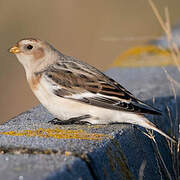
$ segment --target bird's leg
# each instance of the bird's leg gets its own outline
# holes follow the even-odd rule
[[[89,122],[81,121],[81,120],[90,118],[92,116],[88,115],[82,115],[84,116],[74,117],[67,120],[63,120],[63,121],[56,118],[48,122],[56,125],[62,125],[77,124],[85,124]]]

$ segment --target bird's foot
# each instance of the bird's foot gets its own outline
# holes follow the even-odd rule
[[[90,115],[82,115],[84,116],[74,117],[67,120],[60,120],[56,118],[48,122],[49,123],[56,125],[66,125],[75,124],[79,124],[83,125],[88,123],[89,124],[91,123],[84,121],[80,121],[82,120],[90,118]]]

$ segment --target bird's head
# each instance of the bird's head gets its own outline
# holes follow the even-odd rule
[[[49,62],[50,64],[51,59],[55,59],[50,57],[55,53],[55,50],[52,48],[53,47],[46,42],[45,42],[38,39],[30,38],[26,38],[28,39],[23,39],[17,42],[16,45],[15,45],[9,49],[9,53],[10,52],[16,55],[21,64],[23,65],[26,71],[26,72],[30,70],[35,68],[41,64],[45,61]],[[47,64],[46,62],[44,63]]]

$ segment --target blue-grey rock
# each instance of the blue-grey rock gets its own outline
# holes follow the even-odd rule
[[[28,180],[35,179],[39,180],[76,179],[138,179],[140,168],[143,162],[147,162],[143,172],[144,176],[143,179],[147,180],[164,179],[168,178],[168,174],[163,169],[159,160],[154,143],[146,136],[141,132],[145,129],[127,124],[99,125],[69,125],[63,126],[53,125],[47,122],[53,119],[53,116],[47,112],[47,110],[40,105],[26,112],[21,114],[4,124],[0,126],[0,174],[2,179],[24,179]],[[161,117],[148,117],[162,129],[166,132],[170,131],[170,122],[167,114],[167,110],[166,106],[168,106],[171,112],[173,121],[176,115],[176,105],[178,105],[175,100],[167,79],[165,74],[161,68],[128,68],[124,69],[116,68],[105,72],[110,76],[115,79],[132,92],[138,97],[146,101],[147,103],[152,104],[152,97],[155,98],[154,106],[162,110],[165,114]],[[154,133],[159,150],[172,179],[175,179],[171,154],[166,139],[157,133]],[[177,81],[180,81],[179,73],[175,67],[168,67],[167,70]],[[53,132],[53,130],[59,132],[61,131],[67,134],[58,139],[56,135],[48,136],[48,129]],[[180,91],[176,87],[177,101],[179,98]],[[80,139],[75,135],[81,134]],[[68,133],[72,134],[71,138]],[[29,130],[29,136],[27,130]]]

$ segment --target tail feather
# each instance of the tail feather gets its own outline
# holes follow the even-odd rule
[[[144,117],[142,117],[142,121],[138,121],[136,124],[141,126],[145,128],[153,130],[157,132],[168,139],[175,143],[177,143],[177,141],[173,138],[168,135],[159,129],[151,122]]]
[[[139,100],[137,102],[144,107],[141,107],[141,112],[144,114],[161,115],[162,115],[161,111],[156,108],[154,108],[154,107]]]
[[[177,141],[173,138],[168,135],[156,127],[155,126],[151,126],[151,129],[157,132],[165,137],[175,143],[177,143]]]

